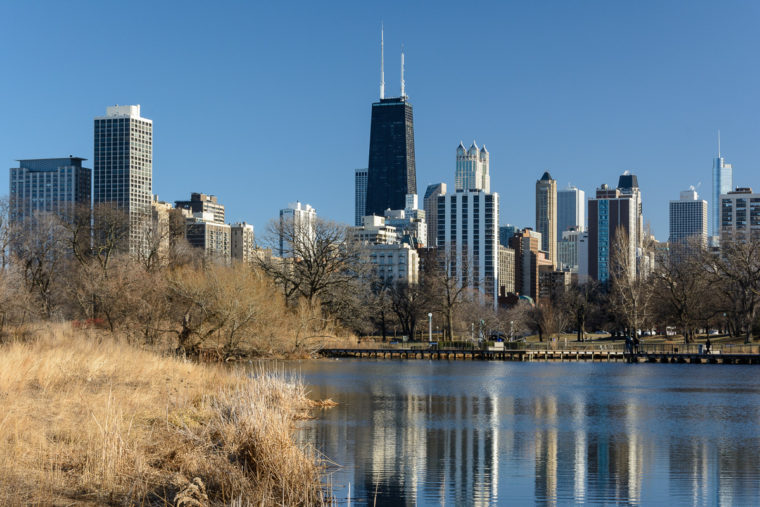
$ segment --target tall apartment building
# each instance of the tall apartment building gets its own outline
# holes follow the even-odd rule
[[[557,191],[557,236],[558,240],[562,238],[562,233],[573,228],[580,231],[585,230],[585,192],[573,186],[569,186],[568,188]]]
[[[279,244],[278,255],[281,257],[292,257],[298,255],[298,251],[303,251],[304,247],[314,240],[316,223],[316,210],[308,204],[303,204],[299,201],[289,204],[287,208],[281,209],[279,216],[281,232],[279,239]]]
[[[760,240],[760,194],[754,193],[750,187],[739,187],[734,191],[720,195],[721,224],[720,233],[721,244],[730,241],[745,242],[751,240]]]
[[[438,197],[438,215],[437,220],[438,236],[437,240],[438,248],[443,248],[446,266],[462,285],[476,289],[481,293],[481,301],[489,300],[496,306],[498,294],[498,236],[499,194],[480,191],[463,191]]]
[[[368,173],[368,169],[355,169],[355,226],[360,226],[362,222],[362,218],[366,215],[366,205]]]
[[[552,264],[546,257],[545,252],[541,250],[542,234],[527,228],[518,232],[510,238],[510,247],[515,251],[515,291],[523,296],[527,296],[536,301],[539,295],[540,270],[546,267],[552,270]]]
[[[722,214],[721,207],[721,195],[728,194],[733,191],[733,172],[732,165],[725,163],[725,159],[721,156],[720,147],[720,133],[718,133],[718,152],[717,157],[713,159],[712,176],[712,195],[711,236],[722,236],[722,231],[721,218]]]
[[[225,206],[218,202],[217,196],[193,192],[191,196],[190,200],[175,201],[175,205],[177,209],[189,210],[192,214],[199,213],[211,213],[213,217],[213,221],[219,223],[225,223]]]
[[[171,244],[171,237],[170,214],[174,208],[171,203],[160,201],[158,195],[154,195],[151,204],[151,208],[152,216],[150,234],[147,239],[150,241],[150,250],[157,254],[158,260],[163,259],[168,255]]]
[[[547,266],[540,269],[539,274],[539,299],[555,301],[562,297],[569,288],[572,280],[571,272],[554,270]]]
[[[389,285],[395,283],[416,284],[419,280],[419,256],[416,250],[407,244],[375,244],[367,243],[362,248],[363,255],[372,266],[374,275],[380,280]]]
[[[635,217],[635,223],[634,232],[629,235],[635,236],[634,241],[636,248],[640,248],[643,244],[644,237],[643,224],[643,208],[641,191],[638,184],[637,176],[626,170],[619,178],[617,187],[622,196],[631,198],[633,202],[633,206]]]
[[[230,225],[231,241],[231,258],[247,263],[253,262],[255,258],[254,226],[245,222],[241,222]]]
[[[541,250],[547,253],[548,260],[554,265],[556,265],[557,233],[557,193],[556,182],[547,171],[542,176],[536,183],[536,231],[542,234],[542,239]]]
[[[562,232],[561,239],[558,243],[558,256],[557,269],[577,273],[579,269],[579,257],[578,252],[580,239],[583,237],[584,232],[576,228],[572,228]]]
[[[73,217],[76,207],[82,207],[89,210],[91,203],[91,170],[82,166],[82,162],[87,159],[76,157],[36,159],[19,160],[19,167],[10,169],[9,201],[9,218],[15,222],[20,222],[39,213],[50,213],[62,217]]]
[[[680,192],[680,199],[677,201],[670,201],[669,206],[669,224],[670,228],[669,243],[682,243],[691,239],[698,240],[705,248],[707,245],[708,223],[708,206],[706,200],[699,200],[697,192],[692,189]]]
[[[614,242],[619,230],[623,231],[627,240],[626,249],[629,256],[628,263],[634,270],[636,263],[636,251],[638,243],[637,229],[640,206],[640,200],[633,194],[624,195],[620,189],[610,189],[608,185],[604,184],[596,190],[596,197],[588,201],[588,275],[592,278],[601,282],[607,282],[610,275],[610,265]]]
[[[490,193],[489,154],[484,145],[480,150],[474,140],[468,151],[461,141],[456,151],[456,164],[455,187],[456,191],[471,191],[482,190]]]
[[[372,104],[366,205],[365,214],[382,216],[386,209],[403,209],[405,204],[405,195],[410,194],[417,194],[413,118],[413,108],[405,93],[404,72],[404,53],[401,54],[401,91],[399,97],[385,98],[383,42],[381,36],[381,80],[379,101]]]
[[[106,116],[94,118],[94,152],[93,201],[95,205],[102,204],[110,205],[123,211],[129,218],[128,251],[135,254],[144,249],[146,232],[151,215],[152,189],[152,163],[153,129],[152,120],[140,116],[140,105],[106,107]]]
[[[437,216],[438,196],[446,194],[447,188],[446,183],[436,183],[428,186],[424,195],[423,203],[425,214],[425,219],[427,227],[427,240],[426,244],[428,248],[437,246]]]
[[[498,248],[499,250],[499,264],[498,293],[500,297],[504,297],[511,293],[515,293],[515,251],[500,244]]]
[[[186,217],[185,236],[189,244],[194,247],[202,249],[205,255],[222,262],[229,262],[231,258],[231,227],[227,224],[216,222],[213,212],[198,212],[190,214],[189,210],[185,210]]]

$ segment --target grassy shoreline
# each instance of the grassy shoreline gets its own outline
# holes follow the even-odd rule
[[[302,383],[262,371],[250,376],[219,365],[195,363],[137,348],[101,334],[60,327],[41,333],[37,339],[0,345],[0,503],[4,505],[83,505],[124,504],[193,506],[227,504],[255,504],[318,505],[327,502],[320,482],[322,470],[314,450],[298,448],[293,439],[294,421],[307,416],[311,405]]]

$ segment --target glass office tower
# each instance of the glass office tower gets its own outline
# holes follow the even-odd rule
[[[401,97],[382,99],[372,104],[372,108],[366,205],[365,214],[383,216],[385,209],[404,209],[406,194],[417,194],[416,180],[413,117],[413,111],[407,97],[403,95]]]
[[[725,159],[719,153],[717,157],[713,159],[712,178],[712,205],[711,216],[712,230],[711,234],[714,236],[719,236],[721,232],[720,211],[720,195],[727,194],[733,190],[732,165],[725,163]]]

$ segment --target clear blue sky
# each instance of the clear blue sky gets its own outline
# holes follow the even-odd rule
[[[154,121],[154,193],[169,201],[186,198],[193,191],[216,194],[227,207],[229,220],[253,222],[258,233],[291,200],[313,204],[321,216],[351,223],[353,216],[353,169],[367,166],[371,102],[379,95],[379,23],[385,22],[387,96],[398,94],[400,45],[405,44],[407,92],[414,106],[418,191],[439,180],[452,184],[458,141],[485,143],[491,154],[492,190],[501,193],[501,222],[530,227],[534,222],[534,183],[548,169],[561,188],[571,181],[591,195],[600,183],[614,184],[625,169],[638,174],[646,216],[659,240],[668,239],[667,207],[680,191],[701,182],[700,195],[709,200],[711,160],[716,152],[716,130],[721,129],[723,154],[734,167],[734,184],[760,187],[760,64],[760,3],[751,1],[521,2],[119,2],[48,2],[9,0],[0,2],[0,158],[9,169],[16,159],[76,155],[92,159],[93,118],[113,104],[142,104],[142,115]],[[7,194],[8,176],[0,178],[0,194]]]

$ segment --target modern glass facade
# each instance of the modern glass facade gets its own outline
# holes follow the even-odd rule
[[[91,169],[82,167],[83,158],[73,157],[64,158],[19,160],[19,167],[10,169],[9,201],[10,205],[10,219],[19,223],[37,213],[51,213],[65,218],[72,217],[77,204],[88,209],[91,203]]]
[[[585,192],[575,187],[571,187],[557,191],[557,238],[559,241],[562,237],[562,233],[573,228],[580,230],[585,230]]]
[[[140,117],[140,106],[108,106],[106,116],[95,118],[94,125],[94,204],[108,204],[122,210],[128,215],[130,224],[128,250],[135,254],[145,240],[145,232],[151,216],[152,186],[152,150],[153,132],[151,120]]]
[[[751,188],[737,188],[736,190],[720,196],[721,223],[720,232],[721,245],[731,241],[744,242],[751,240],[755,241],[760,240],[760,194],[754,193]]]
[[[446,194],[447,187],[446,183],[437,183],[428,186],[425,193],[423,202],[425,211],[425,217],[427,224],[427,247],[437,247],[438,227],[438,196]]]
[[[406,194],[417,194],[414,141],[413,114],[412,106],[406,96],[384,99],[372,104],[372,108],[366,204],[365,214],[382,216],[386,209],[404,209]]]
[[[355,169],[355,225],[357,227],[362,225],[362,219],[366,214],[367,181],[368,175],[368,169]]]
[[[712,211],[711,216],[712,229],[711,234],[718,237],[721,233],[721,216],[720,195],[727,194],[733,190],[732,165],[726,164],[724,158],[719,156],[713,160],[712,177]]]

